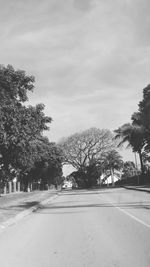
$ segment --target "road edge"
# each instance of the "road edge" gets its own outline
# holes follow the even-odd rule
[[[47,198],[48,199],[43,200],[37,204],[25,210],[20,212],[12,218],[9,219],[1,224],[0,223],[0,228],[3,229],[5,229],[10,226],[17,223],[18,222],[25,217],[29,215],[33,212],[40,208],[40,207],[45,205],[52,201],[60,195],[60,192],[56,193],[56,194],[52,196]]]
[[[150,193],[150,188],[148,189],[144,188],[140,188],[132,186],[121,186],[124,188],[128,190],[134,190],[144,192]]]

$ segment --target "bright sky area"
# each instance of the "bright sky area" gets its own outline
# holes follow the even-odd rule
[[[150,0],[145,0],[39,0],[0,0],[1,5],[0,12],[0,60],[3,65],[12,64],[17,69],[23,69],[29,74],[34,75],[36,80],[34,93],[30,95],[30,103],[34,105],[38,103],[45,103],[45,113],[53,118],[50,130],[46,135],[48,136],[50,141],[57,141],[62,137],[93,127],[101,128],[107,128],[113,130],[125,123],[130,121],[132,113],[138,109],[138,103],[142,98],[142,90],[150,81]],[[125,159],[134,160],[134,156],[129,151],[121,152]]]

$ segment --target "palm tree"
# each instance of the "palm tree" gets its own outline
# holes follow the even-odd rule
[[[120,146],[127,142],[128,143],[127,147],[131,147],[133,152],[137,152],[139,155],[141,167],[141,171],[143,174],[144,170],[144,169],[142,157],[142,150],[145,144],[144,139],[144,135],[145,131],[143,126],[137,124],[131,123],[133,124],[128,123],[123,125],[113,132],[117,133],[116,134],[115,139],[120,139],[118,146]]]
[[[114,149],[112,150],[111,150],[104,155],[103,165],[105,170],[109,170],[111,175],[112,185],[113,187],[114,185],[114,171],[116,170],[120,170],[123,166],[123,161],[121,155]]]

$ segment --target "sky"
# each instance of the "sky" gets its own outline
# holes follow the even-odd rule
[[[0,63],[6,65],[11,64],[16,69],[21,69],[25,70],[27,74],[35,76],[35,89],[33,93],[29,95],[30,104],[44,103],[46,115],[51,116],[53,121],[50,127],[50,131],[46,133],[50,141],[57,141],[64,136],[68,136],[76,132],[88,129],[92,127],[102,128],[113,130],[130,121],[131,116],[138,108],[138,103],[142,98],[142,89],[150,83],[150,0],[144,0],[42,0],[6,0],[4,1],[0,0],[1,5],[0,12]],[[134,156],[127,151],[123,152],[126,159]]]

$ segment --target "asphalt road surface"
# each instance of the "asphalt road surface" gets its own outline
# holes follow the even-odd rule
[[[150,267],[150,194],[145,192],[141,192],[124,189],[105,189],[107,190],[75,191],[65,191],[52,202],[41,208],[37,211],[21,220],[20,222],[4,230],[0,235],[0,266],[5,267],[103,267]]]

